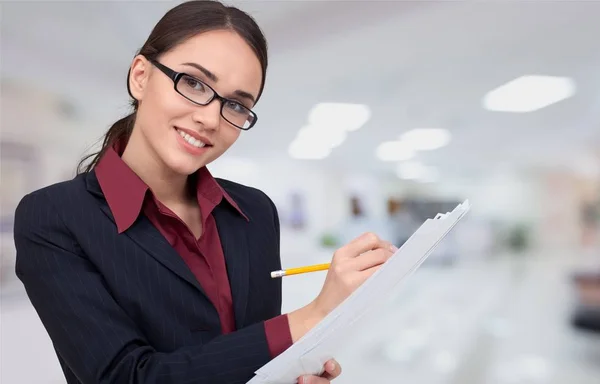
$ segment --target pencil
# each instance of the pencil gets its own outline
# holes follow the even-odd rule
[[[320,264],[308,266],[293,268],[275,271],[271,272],[271,278],[278,278],[286,276],[299,274],[318,271],[323,271],[329,269],[331,263],[326,263],[324,264]]]

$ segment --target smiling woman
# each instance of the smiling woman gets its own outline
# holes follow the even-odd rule
[[[238,9],[213,1],[189,1],[176,6],[161,19],[132,61],[126,81],[134,112],[114,124],[106,133],[101,150],[80,162],[80,173],[72,180],[49,186],[23,197],[15,212],[16,272],[50,336],[68,383],[244,383],[251,379],[255,371],[296,342],[364,282],[395,251],[391,245],[371,233],[358,237],[335,252],[324,286],[313,302],[288,314],[281,315],[281,281],[270,279],[270,271],[281,269],[279,250],[279,220],[273,200],[257,189],[212,177],[206,166],[223,154],[240,136],[257,124],[257,116],[252,110],[262,93],[267,69],[267,44],[261,31],[250,16]],[[300,383],[327,383],[341,373],[341,367],[333,360],[326,363],[323,376],[302,376]]]

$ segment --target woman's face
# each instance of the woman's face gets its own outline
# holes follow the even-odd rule
[[[221,101],[216,98],[206,106],[197,105],[181,95],[175,90],[173,81],[157,67],[143,57],[139,56],[134,59],[130,75],[130,86],[132,94],[139,102],[134,131],[129,144],[135,139],[139,142],[133,145],[138,149],[145,148],[161,165],[178,174],[189,175],[216,159],[228,149],[240,135],[241,130],[223,118],[221,114]],[[207,84],[223,97],[234,101],[248,108],[252,108],[258,95],[262,80],[262,69],[259,60],[248,44],[236,33],[225,30],[218,30],[203,33],[189,39],[163,55],[158,59],[159,63],[177,72],[183,72],[200,80]],[[203,87],[192,80],[185,83],[186,87],[196,92]]]

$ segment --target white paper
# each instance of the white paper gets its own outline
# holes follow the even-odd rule
[[[427,219],[385,264],[324,319],[289,348],[277,357],[255,372],[256,376],[246,384],[296,384],[299,377],[306,374],[320,375],[323,371],[323,365],[345,347],[352,334],[352,328],[359,324],[364,316],[386,302],[386,297],[396,294],[400,287],[400,283],[413,273],[426,259],[439,243],[470,209],[468,199],[450,212],[443,214],[439,213],[432,219]]]

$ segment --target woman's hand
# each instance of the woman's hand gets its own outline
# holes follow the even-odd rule
[[[380,267],[394,253],[397,248],[390,243],[382,240],[373,233],[365,233],[339,249],[335,252],[323,287],[317,298],[312,302],[305,306],[288,314],[288,318],[293,342],[297,341],[325,317],[342,302]]]
[[[341,367],[336,361],[332,359],[327,362],[324,367],[326,372],[320,376],[313,376],[311,375],[303,376],[299,378],[298,384],[329,384],[334,379],[338,377],[341,373]]]
[[[335,252],[323,287],[317,298],[308,306],[313,311],[313,318],[322,319],[340,304],[388,260],[397,248],[390,243],[382,240],[373,233],[365,233],[339,249]],[[325,373],[321,376],[304,376],[299,379],[299,384],[328,384],[341,374],[341,366],[334,360],[330,360],[324,365]]]
[[[382,264],[390,258],[397,248],[390,243],[382,240],[376,235],[372,233],[365,233],[339,249],[335,252],[322,290],[312,304],[314,310],[316,310],[319,318],[324,317],[339,305],[379,268]]]

